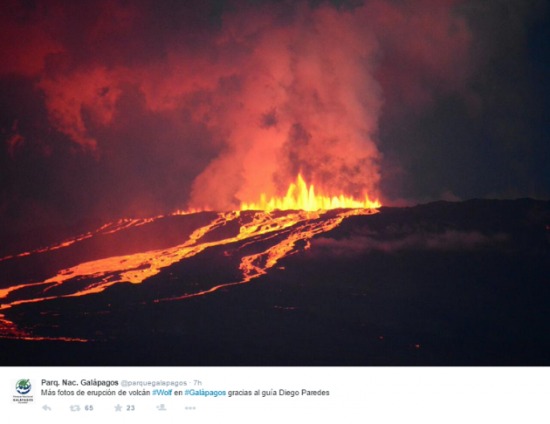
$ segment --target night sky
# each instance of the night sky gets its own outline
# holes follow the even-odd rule
[[[0,237],[94,219],[100,221],[127,216],[146,216],[187,208],[232,209],[244,201],[255,201],[260,193],[281,194],[298,173],[330,193],[341,191],[358,196],[366,192],[386,205],[408,205],[436,200],[464,200],[474,198],[550,198],[549,100],[550,96],[549,5],[543,1],[517,0],[457,1],[452,0],[278,1],[42,1],[3,1],[0,9]]]

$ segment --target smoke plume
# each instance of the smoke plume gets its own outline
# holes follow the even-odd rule
[[[75,171],[81,184],[64,183],[45,190],[42,199],[34,198],[32,204],[43,202],[54,215],[54,200],[66,198],[88,210],[110,211],[113,215],[140,214],[185,207],[231,209],[246,201],[256,201],[262,192],[269,196],[283,194],[299,172],[311,183],[328,194],[381,197],[380,185],[383,156],[378,130],[381,116],[399,108],[422,110],[440,93],[464,91],[471,69],[469,54],[473,37],[457,1],[409,1],[377,0],[358,2],[221,2],[217,1],[155,2],[96,1],[79,4],[55,0],[35,3],[12,0],[3,5],[0,78],[14,89],[33,93],[35,104],[24,103],[6,113],[2,121],[5,169],[15,169],[31,152],[53,181],[68,180]],[[14,215],[29,202],[15,195],[19,182],[4,191],[2,207]],[[40,185],[40,176],[31,178]],[[3,109],[9,102],[4,95]]]

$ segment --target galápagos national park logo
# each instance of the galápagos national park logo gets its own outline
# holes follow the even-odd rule
[[[17,381],[16,386],[16,391],[21,395],[27,395],[31,390],[31,384],[29,379],[22,379]]]
[[[19,403],[25,403],[23,404],[29,403],[33,401],[33,396],[28,394],[32,391],[31,390],[32,386],[30,380],[31,379],[21,379],[16,382],[15,386],[15,390],[18,394],[13,396],[13,401]]]

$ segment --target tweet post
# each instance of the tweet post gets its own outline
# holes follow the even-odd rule
[[[0,424],[227,423],[550,424],[550,118],[550,0],[0,0]]]
[[[373,422],[377,423],[406,422],[438,423],[443,422],[514,422],[547,423],[550,418],[547,399],[550,387],[550,374],[547,368],[333,368],[209,368],[178,367],[174,368],[12,368],[2,368],[1,407],[4,416],[39,420],[44,423],[95,422],[99,419],[133,419],[176,420],[180,422],[215,422],[210,420],[247,422],[306,419],[316,422]]]

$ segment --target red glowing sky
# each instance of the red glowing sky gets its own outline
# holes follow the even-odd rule
[[[240,2],[230,1],[158,2],[149,1],[31,2],[4,1],[0,15],[0,102],[3,112],[0,124],[2,189],[0,208],[4,221],[22,227],[37,220],[63,222],[94,216],[145,215],[178,208],[195,207],[229,209],[243,201],[254,201],[261,192],[280,194],[301,170],[306,180],[331,191],[343,191],[354,196],[366,192],[386,203],[427,199],[505,195],[547,196],[550,184],[541,177],[543,166],[537,159],[549,148],[535,136],[544,128],[539,108],[543,103],[532,81],[548,64],[531,60],[531,49],[542,36],[543,3],[512,1],[507,9],[497,2],[439,1]]]

